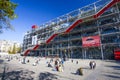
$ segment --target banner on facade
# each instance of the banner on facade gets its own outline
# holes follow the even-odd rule
[[[85,47],[95,47],[100,46],[100,36],[91,36],[87,37],[83,37],[82,40],[82,46]]]
[[[116,49],[114,51],[114,56],[115,60],[120,60],[120,48]]]
[[[36,45],[37,43],[37,35],[33,36],[32,37],[32,45]]]

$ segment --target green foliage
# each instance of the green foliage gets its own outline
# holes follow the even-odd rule
[[[21,52],[21,48],[20,47],[16,47],[16,45],[14,44],[12,49],[11,47],[8,51],[9,54],[13,54],[20,53]]]
[[[15,44],[14,44],[12,52],[14,55],[16,52],[16,48]]]
[[[8,51],[9,54],[12,54],[12,48],[10,47]]]
[[[17,49],[18,54],[19,53],[21,52],[21,48],[19,46]]]
[[[16,13],[15,15],[14,11],[16,7],[18,5],[12,2],[9,1],[11,0],[0,0],[0,9],[2,13],[1,16],[5,17],[5,16],[11,19],[17,18],[16,17]]]
[[[8,53],[11,54],[13,53],[9,50]]]
[[[8,28],[13,29],[13,28],[10,23],[10,20],[12,20],[18,16],[15,14],[15,9],[17,6],[18,5],[14,3],[9,0],[0,0],[0,22],[4,23],[2,24],[0,24],[0,28],[3,29],[4,28]]]

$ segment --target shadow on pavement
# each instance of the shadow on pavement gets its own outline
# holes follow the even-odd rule
[[[82,69],[91,70],[89,67],[82,67]]]
[[[35,72],[26,70],[21,70],[19,71],[14,71],[6,72],[5,75],[2,75],[4,74],[0,73],[0,76],[2,80],[33,80],[33,77],[30,75],[35,74]],[[4,78],[2,77],[4,76]],[[4,79],[2,79],[2,78],[3,78]]]
[[[116,70],[120,70],[120,66],[107,66],[105,67],[110,67]]]
[[[109,74],[104,75],[111,78],[113,78],[115,79],[113,80],[120,79],[120,76]],[[113,79],[111,79],[111,80],[112,80]]]
[[[5,60],[1,60],[0,58],[0,63],[1,65],[4,61]]]
[[[103,74],[104,76],[109,77],[111,80],[119,80],[120,79],[120,65],[119,64],[120,64],[120,62],[118,61],[113,60],[113,61],[107,61],[107,62],[115,63],[115,65],[105,65],[105,67],[109,68],[114,71],[110,71],[109,70],[105,72],[105,74]],[[111,79],[112,78],[112,79]]]
[[[104,73],[111,74],[120,75],[120,72],[106,72]]]
[[[105,62],[108,62],[120,64],[120,60],[105,60]]]
[[[57,80],[57,77],[56,76],[58,75],[47,72],[43,72],[45,73],[40,73],[39,76],[39,80]]]

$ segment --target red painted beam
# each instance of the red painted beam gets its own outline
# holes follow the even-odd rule
[[[27,56],[30,51],[30,49],[29,49],[25,51],[24,56]],[[39,46],[40,45],[35,45],[33,49],[31,50],[36,50]]]
[[[35,50],[40,46],[38,44],[32,49]]]
[[[46,43],[48,44],[51,40],[55,38],[58,34],[54,34],[48,39],[47,39]]]
[[[115,0],[113,1],[120,2],[120,0]]]
[[[103,14],[106,10],[112,6],[117,2],[119,1],[116,0],[114,0],[102,9],[96,14],[92,17],[96,18]]]
[[[29,49],[25,51],[24,56],[27,56],[30,51]]]
[[[77,21],[67,29],[64,33],[68,33],[69,32],[81,22],[83,21],[81,19]],[[46,42],[47,44],[58,35],[57,33],[55,34],[53,34]]]
[[[81,19],[77,21],[67,29],[64,33],[68,33],[69,32],[80,23],[82,22],[82,19]]]

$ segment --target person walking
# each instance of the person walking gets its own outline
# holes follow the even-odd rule
[[[96,65],[95,61],[90,61],[89,65],[90,67],[90,69],[95,69]]]
[[[55,61],[55,68],[57,72],[58,70],[59,64],[59,60],[57,58]]]
[[[97,68],[96,67],[96,63],[97,62],[93,61],[93,69]]]
[[[93,67],[92,61],[89,62],[90,69],[94,68]]]

